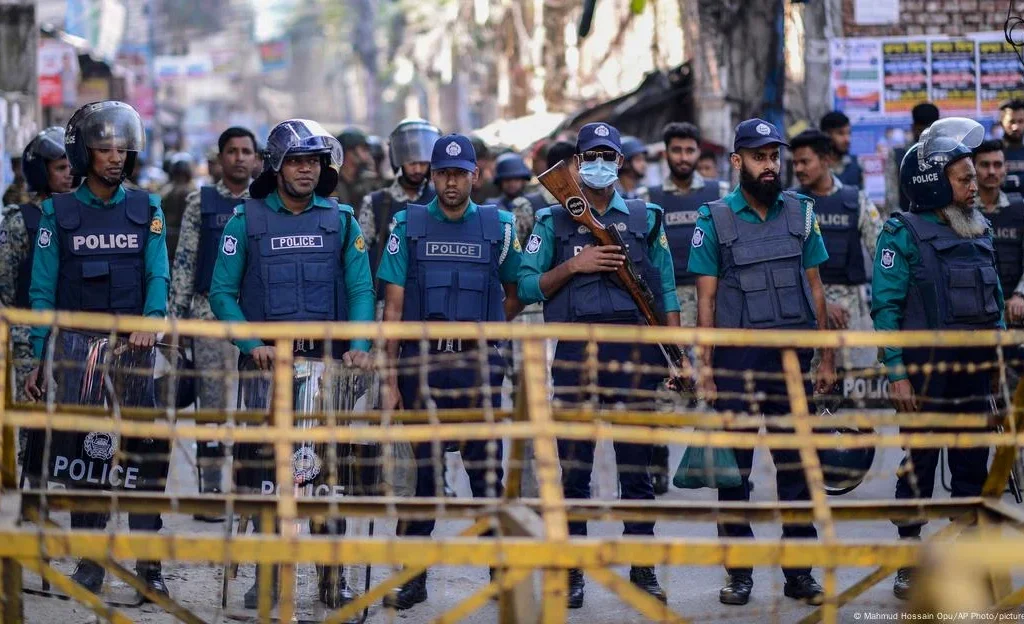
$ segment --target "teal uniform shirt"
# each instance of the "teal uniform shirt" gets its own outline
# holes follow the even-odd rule
[[[877,243],[872,278],[872,300],[871,313],[876,331],[895,331],[900,329],[903,319],[906,300],[914,270],[920,261],[918,248],[909,229],[899,220],[892,218],[886,221]],[[894,381],[908,378],[904,365],[902,348],[887,347],[882,349],[882,362],[887,367],[889,380]],[[997,301],[1000,311],[999,327],[1005,330],[1003,294],[1001,284],[997,283]],[[923,219],[937,223],[940,217],[934,212],[923,212],[918,215]],[[887,257],[886,266],[882,266],[883,255]],[[888,256],[893,258],[889,267]]]
[[[543,208],[536,213],[536,222],[519,273],[518,295],[522,303],[527,305],[532,303],[547,300],[540,287],[540,277],[552,268],[555,252],[556,239],[553,219],[550,208]],[[666,313],[681,311],[676,291],[675,274],[671,254],[663,228],[659,224],[659,229],[655,238],[655,243],[648,248],[648,256],[661,277],[661,285],[649,284],[652,292],[657,293],[660,288]],[[656,204],[647,203],[647,224],[649,241],[656,222],[660,221],[656,216],[664,211]],[[609,204],[608,210],[616,210],[628,214],[628,209],[622,196],[616,190]]]
[[[397,212],[391,226],[391,232],[386,249],[383,255],[378,272],[379,280],[404,287],[406,281],[408,261],[408,253],[406,232],[407,210]],[[499,210],[499,219],[503,228],[502,252],[499,258],[499,276],[502,283],[515,283],[521,260],[521,247],[516,235],[515,218],[509,211]],[[428,216],[442,222],[449,222],[435,197],[426,206]],[[477,212],[479,206],[471,200],[462,217],[457,222],[461,222]]]
[[[719,242],[709,207],[706,203],[700,207],[694,235],[691,241],[691,249],[688,264],[688,271],[695,274],[719,277]],[[811,198],[798,194],[796,195],[805,205],[805,238],[802,250],[802,264],[805,269],[815,268],[827,260],[828,256],[813,209],[814,202]],[[738,186],[722,199],[740,220],[750,223],[759,223],[781,217],[784,204],[781,195],[769,209],[764,220],[748,205]]]
[[[152,224],[148,233],[144,251],[144,263],[146,275],[146,292],[143,312],[144,316],[161,317],[166,316],[170,272],[166,246],[165,223],[159,195],[149,194],[150,204],[152,208]],[[29,292],[32,310],[54,310],[56,303],[57,282],[59,278],[60,244],[49,244],[42,248],[37,241],[32,266],[32,281]],[[83,183],[73,193],[81,203],[91,209],[100,210],[109,210],[124,201],[126,193],[123,186],[119,186],[109,202],[102,201],[89,190],[87,184]],[[44,230],[54,234],[58,231],[52,199],[46,199],[41,206],[40,233]],[[34,356],[38,359],[43,356],[45,340],[50,327],[32,327],[31,339]]]
[[[245,322],[246,319],[238,302],[239,293],[247,262],[247,233],[243,203],[235,208],[235,215],[228,221],[223,232],[221,248],[213,272],[209,297],[211,308],[218,321]],[[341,225],[339,229],[347,289],[348,319],[354,322],[372,322],[374,318],[374,293],[365,241],[351,207],[345,204],[339,204],[339,214]],[[288,213],[276,190],[263,200],[273,211]],[[241,352],[247,354],[257,347],[264,346],[264,342],[258,339],[235,341]],[[315,195],[304,211],[309,211],[313,206],[330,208],[334,204],[328,199]],[[223,236],[232,236],[236,242],[234,254],[228,255],[223,252]],[[352,350],[369,351],[371,345],[368,339],[352,340]]]

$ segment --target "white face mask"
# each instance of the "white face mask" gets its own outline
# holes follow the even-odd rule
[[[607,161],[603,159],[596,159],[598,160],[583,163],[580,168],[580,175],[583,182],[588,186],[597,190],[606,188],[615,182],[618,178],[618,167],[616,161]]]

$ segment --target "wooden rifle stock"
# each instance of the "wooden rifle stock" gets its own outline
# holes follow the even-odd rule
[[[600,245],[615,245],[620,247],[627,260],[614,272],[634,301],[648,324],[652,326],[666,326],[665,316],[658,312],[653,292],[628,255],[627,248],[618,230],[614,228],[607,228],[595,217],[572,168],[563,160],[553,167],[538,176],[538,181],[554,196],[575,222],[587,227]],[[690,370],[689,362],[681,349],[676,344],[660,345],[672,366]]]

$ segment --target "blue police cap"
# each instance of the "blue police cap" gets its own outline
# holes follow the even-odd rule
[[[459,134],[450,134],[440,137],[434,144],[431,159],[431,169],[435,171],[452,168],[461,169],[471,172],[475,170],[477,165],[476,152],[469,138]]]
[[[742,122],[736,127],[733,152],[742,149],[755,149],[770,145],[779,145],[788,147],[789,145],[783,138],[776,127],[772,124],[759,118],[754,118]]]
[[[622,154],[622,147],[620,133],[614,126],[602,122],[586,124],[579,130],[576,147],[576,152],[581,153],[599,147],[609,147]]]

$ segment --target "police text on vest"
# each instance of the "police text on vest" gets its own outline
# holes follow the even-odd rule
[[[139,249],[139,234],[91,234],[89,235],[76,235],[72,237],[72,246],[74,251],[79,251],[84,247],[89,250],[104,249]]]
[[[425,252],[426,256],[431,257],[452,257],[474,259],[478,259],[482,258],[482,245],[478,243],[450,242],[427,242]]]
[[[271,249],[275,251],[282,250],[302,248],[323,248],[323,237],[320,235],[294,235],[292,236],[271,237]]]

